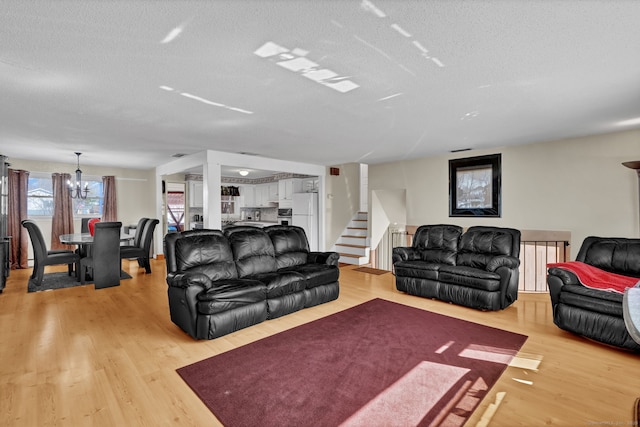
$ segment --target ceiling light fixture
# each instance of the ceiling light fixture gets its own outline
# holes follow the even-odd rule
[[[77,168],[75,172],[76,178],[75,184],[72,184],[68,179],[67,183],[69,191],[71,198],[75,199],[77,198],[82,199],[86,199],[87,195],[89,191],[88,187],[88,183],[85,183],[83,189],[82,182],[82,172],[79,165],[79,158],[82,153],[78,152],[75,152],[77,159]]]
[[[246,176],[250,173],[246,170],[239,170],[239,174],[242,176]]]

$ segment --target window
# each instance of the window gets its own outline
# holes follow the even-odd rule
[[[54,204],[53,201],[53,194],[52,179],[50,174],[34,172],[36,173],[30,173],[28,184],[27,213],[29,217],[38,216],[52,216]],[[103,208],[103,188],[102,179],[98,177],[84,176],[89,190],[88,194],[86,199],[72,199],[74,217],[97,217],[101,216]]]
[[[83,176],[83,185],[85,181],[89,190],[86,199],[72,199],[74,217],[97,217],[102,215],[103,209],[103,202],[104,198],[103,189],[103,183],[101,178],[97,177]]]
[[[52,180],[50,175],[47,176],[43,174],[31,173],[28,180],[27,207],[28,217],[37,216],[53,216],[53,197]]]
[[[231,196],[221,196],[221,213],[224,214],[235,214],[235,197]]]

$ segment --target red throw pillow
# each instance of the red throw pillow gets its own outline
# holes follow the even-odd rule
[[[89,232],[91,236],[94,236],[95,230],[95,224],[98,222],[100,222],[100,218],[93,218],[89,220],[88,223]]]

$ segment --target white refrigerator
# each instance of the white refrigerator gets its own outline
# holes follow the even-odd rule
[[[318,207],[318,193],[293,193],[292,198],[292,225],[302,227],[305,231],[309,243],[310,251],[318,251],[319,235],[318,216],[319,218]]]

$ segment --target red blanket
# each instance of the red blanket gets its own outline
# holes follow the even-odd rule
[[[547,264],[547,268],[560,268],[565,269],[574,273],[582,284],[587,287],[602,290],[623,293],[626,288],[633,287],[640,282],[640,279],[608,272],[597,268],[585,263],[577,261],[572,262],[556,263]]]

